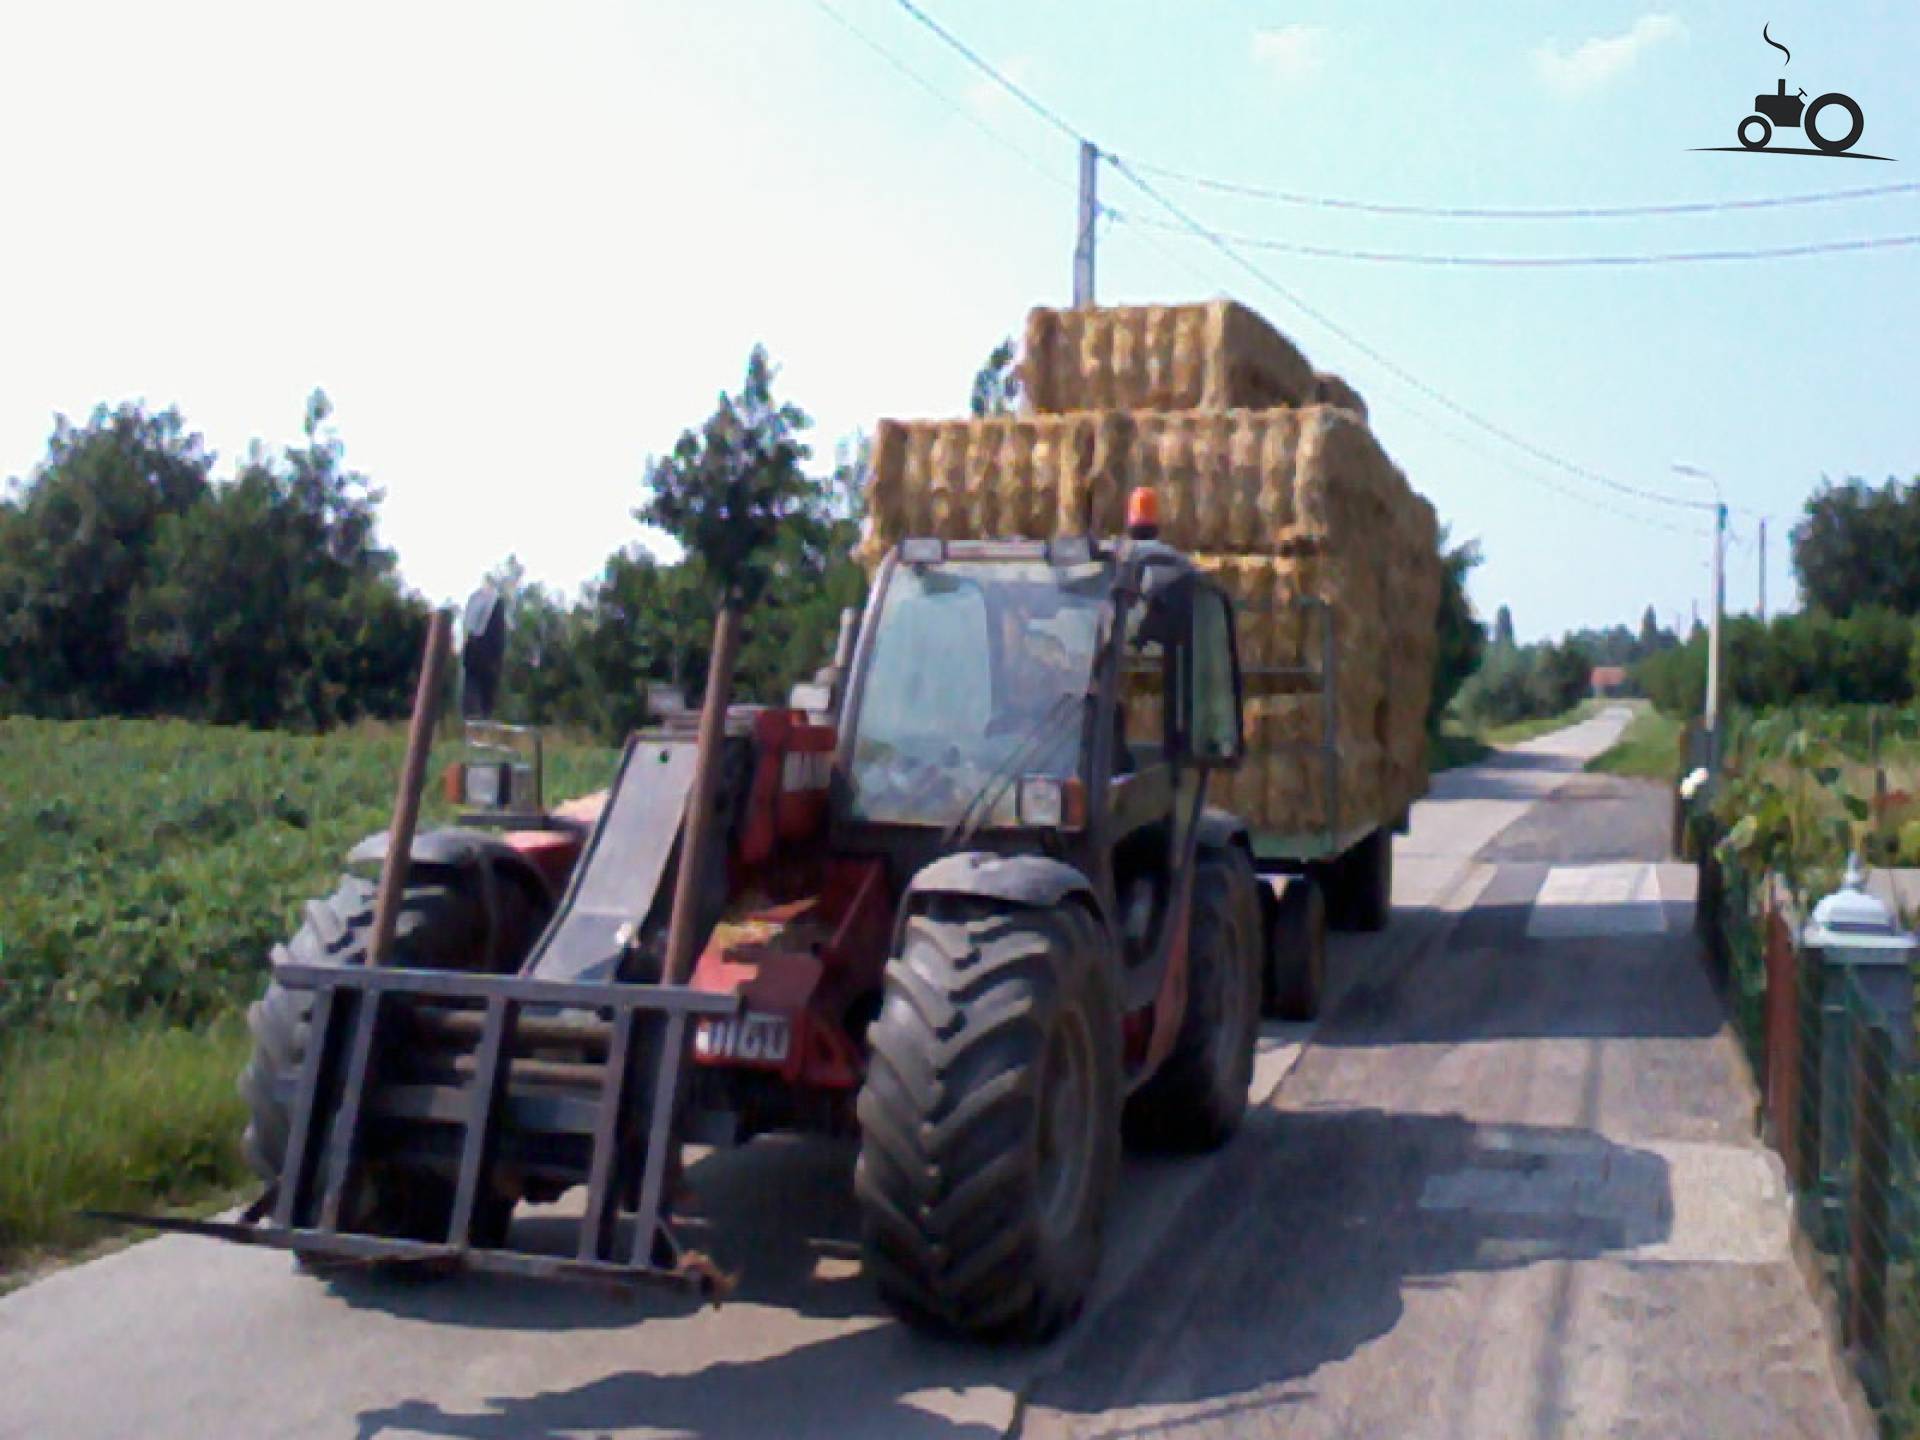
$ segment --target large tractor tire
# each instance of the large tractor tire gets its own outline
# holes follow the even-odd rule
[[[1123,1130],[1129,1144],[1144,1149],[1190,1152],[1210,1151],[1224,1143],[1238,1127],[1247,1104],[1262,996],[1263,938],[1256,877],[1244,852],[1233,849],[1200,858],[1194,879],[1189,939],[1187,1004],[1173,1048],[1157,1072],[1127,1100]]]
[[[1266,1013],[1280,1019],[1304,1023],[1318,1018],[1325,986],[1327,913],[1325,896],[1318,882],[1311,875],[1290,876],[1273,908],[1267,955]]]
[[[502,879],[497,889],[499,944],[490,946],[486,906],[474,887],[453,876],[411,880],[402,895],[390,963],[409,968],[473,971],[482,969],[491,953],[504,973],[516,969],[538,935],[545,909],[519,884]],[[255,1049],[238,1082],[249,1112],[242,1148],[250,1168],[270,1185],[279,1179],[290,1133],[289,1107],[310,1036],[312,996],[270,980],[263,995],[247,1012]],[[371,1167],[350,1202],[351,1212],[342,1222],[357,1232],[410,1239],[445,1240],[455,1197],[452,1179],[428,1168],[386,1165]],[[349,873],[328,897],[308,903],[304,922],[287,943],[274,949],[272,965],[347,966],[366,965],[372,937],[376,884]],[[504,1241],[513,1206],[506,1197],[488,1196],[476,1207],[472,1242],[495,1247]]]
[[[899,950],[888,963],[882,1009],[870,1028],[871,1060],[858,1105],[862,1139],[855,1181],[867,1268],[889,1306],[911,1322],[970,1335],[1046,1339],[1078,1315],[1098,1269],[1104,1223],[1117,1177],[1122,1076],[1116,983],[1098,923],[1078,904],[1042,911],[967,898],[909,918]]]

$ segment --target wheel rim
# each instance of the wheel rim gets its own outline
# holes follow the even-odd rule
[[[1061,1014],[1048,1037],[1042,1065],[1035,1134],[1037,1189],[1042,1227],[1055,1242],[1073,1233],[1088,1182],[1094,1138],[1091,1121],[1092,1045],[1083,1018],[1074,1013]]]

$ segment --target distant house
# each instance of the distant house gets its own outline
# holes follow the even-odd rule
[[[1591,693],[1596,697],[1603,698],[1618,693],[1625,688],[1628,679],[1627,670],[1620,666],[1597,666],[1592,668],[1590,678]]]

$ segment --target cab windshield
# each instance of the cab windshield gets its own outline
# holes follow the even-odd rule
[[[1062,569],[1037,561],[954,561],[932,566],[900,566],[888,585],[859,702],[849,771],[852,815],[872,822],[944,824],[954,821],[983,788],[1008,776],[1076,774],[1084,707],[1113,573],[1104,562]],[[995,819],[1008,819],[1005,804],[995,807]]]

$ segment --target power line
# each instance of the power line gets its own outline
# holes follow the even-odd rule
[[[1076,142],[1086,143],[1088,139],[1058,114],[1017,84],[928,14],[911,0],[895,0],[900,7],[1033,113]]]
[[[1370,358],[1394,376],[1453,413],[1508,444],[1578,478],[1645,501],[1693,511],[1713,509],[1711,505],[1640,489],[1579,466],[1518,436],[1482,416],[1422,380],[1284,286],[1143,179],[1118,155],[1102,154],[1133,185],[1236,265],[1301,313]],[[913,0],[895,0],[900,7],[1028,109],[1078,144],[1092,144],[1088,137],[1001,72],[920,8]]]
[[[1402,412],[1453,443],[1491,460],[1526,480],[1580,504],[1635,524],[1694,539],[1705,538],[1709,532],[1704,529],[1673,524],[1661,519],[1627,510],[1596,495],[1590,490],[1580,489],[1517,463],[1509,453],[1498,451],[1471,436],[1445,425],[1413,406],[1404,406]],[[1132,237],[1159,256],[1211,287],[1215,279],[1190,263],[1182,256],[1155,241],[1150,234],[1137,228],[1138,221],[1133,220]],[[1110,211],[1113,221],[1127,223],[1129,218]]]
[[[862,30],[825,0],[813,0],[814,5],[851,36],[903,77],[972,126],[976,130],[1050,183],[1070,191],[1075,189],[1074,183],[1051,170],[1035,156],[987,124],[967,106],[951,97],[911,68],[886,47]]]
[[[1613,254],[1545,256],[1498,256],[1364,250],[1322,246],[1242,234],[1220,233],[1221,240],[1239,246],[1313,258],[1437,267],[1489,268],[1633,267],[1680,263],[1742,261],[1789,258],[1920,245],[1920,233],[1756,248]],[[1135,222],[1178,231],[1188,228],[1182,223],[1147,219]]]
[[[1920,192],[1920,182],[1908,182],[1770,197],[1596,207],[1458,207],[1377,202],[1328,196],[1216,179],[1133,159],[1132,163],[1139,172],[1218,193],[1288,205],[1407,217],[1486,220],[1581,220],[1668,216],[1813,205]]]
[[[1108,160],[1126,179],[1180,221],[1191,233],[1202,239],[1282,299],[1431,400],[1480,429],[1550,465],[1586,481],[1649,502],[1690,510],[1712,510],[1711,503],[1684,499],[1636,487],[1582,467],[1520,437],[1479,414],[1423,380],[1294,293],[1236,250],[1231,243],[1198,221],[1136,173],[1123,158],[1108,155]]]

